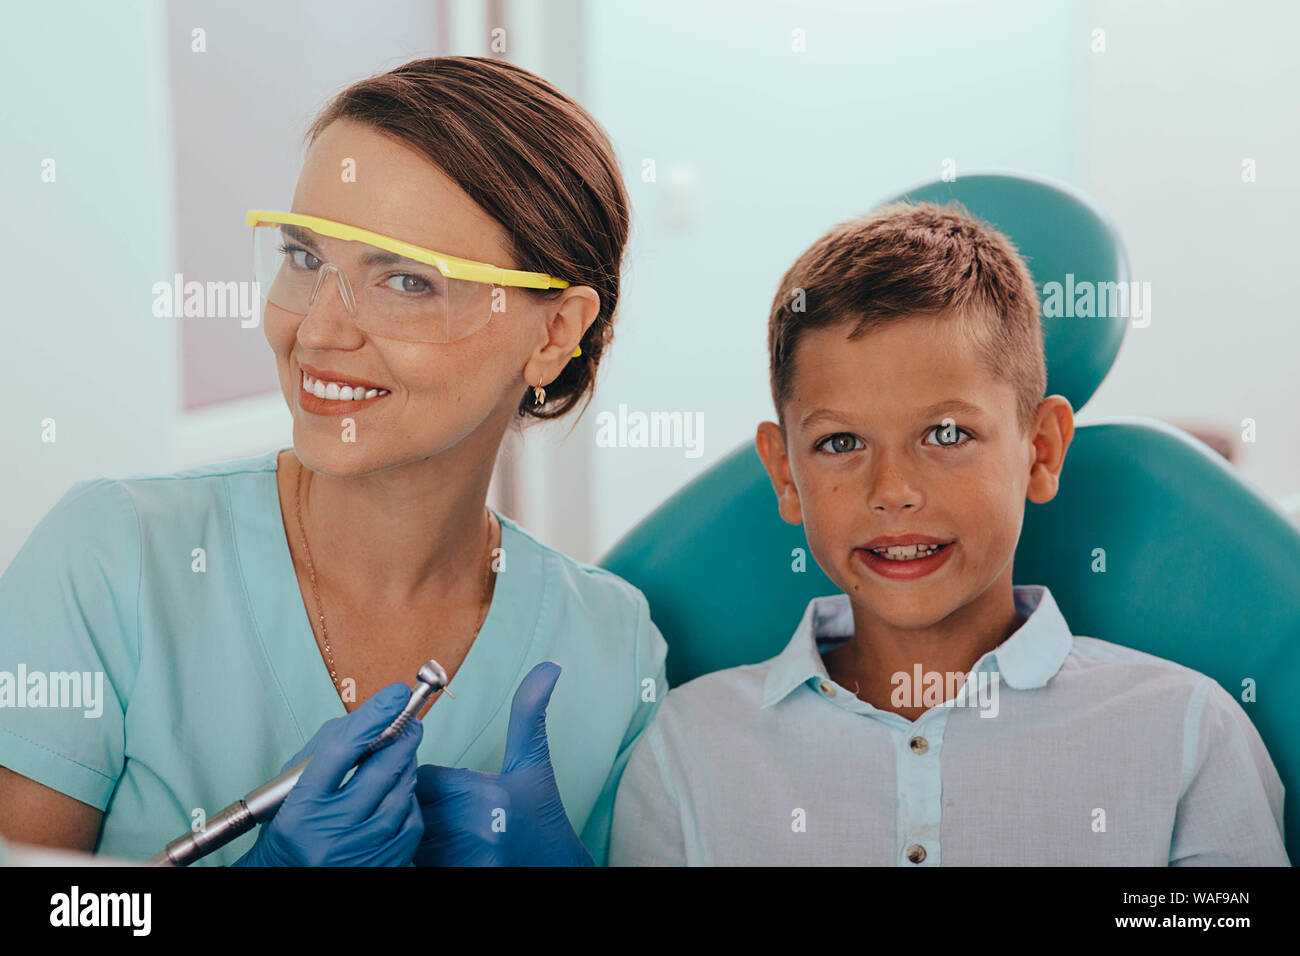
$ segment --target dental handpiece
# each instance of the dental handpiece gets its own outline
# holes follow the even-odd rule
[[[305,759],[209,818],[201,831],[186,833],[167,844],[164,849],[148,861],[149,866],[185,866],[215,851],[249,830],[272,817],[299,779],[312,758]],[[363,751],[357,762],[357,767],[376,752],[392,743],[414,718],[432,695],[445,687],[448,682],[447,674],[437,661],[431,659],[421,666],[411,696],[399,714]]]

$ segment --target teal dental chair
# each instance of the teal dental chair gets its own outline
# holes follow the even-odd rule
[[[1150,419],[1124,417],[1076,426],[1056,498],[1043,506],[1029,502],[1012,570],[1016,584],[1047,584],[1075,634],[1093,636],[1167,658],[1210,675],[1239,700],[1259,731],[1287,789],[1284,823],[1290,859],[1300,859],[1300,525],[1242,478],[1210,447],[1175,427]],[[670,497],[623,538],[599,563],[641,589],[669,646],[667,666],[670,687],[718,669],[760,661],[783,650],[811,597],[837,592],[809,554],[802,528],[782,522],[767,474],[750,440]],[[1115,226],[1099,208],[1071,189],[1020,176],[978,175],[920,186],[892,199],[960,203],[1008,235],[1026,258],[1042,296],[1047,282],[1128,282],[1127,257]],[[1106,318],[1043,318],[1049,394],[1063,394],[1077,414],[1109,371],[1130,320],[1122,315]],[[807,572],[792,573],[794,549],[804,549]],[[1093,572],[1097,548],[1105,549],[1105,572]],[[1241,701],[1246,681],[1254,681],[1256,701]]]

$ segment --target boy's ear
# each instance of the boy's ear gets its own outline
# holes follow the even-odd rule
[[[1054,498],[1059,487],[1059,477],[1074,430],[1072,409],[1068,400],[1062,395],[1049,395],[1040,404],[1035,421],[1032,426],[1032,450],[1026,496],[1031,502],[1042,504]]]
[[[778,423],[767,421],[759,424],[756,434],[756,448],[768,474],[777,497],[779,513],[785,522],[796,525],[802,524],[802,512],[797,490],[793,480],[784,440]]]

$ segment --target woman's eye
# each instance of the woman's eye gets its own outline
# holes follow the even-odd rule
[[[295,268],[304,269],[314,271],[320,267],[322,261],[307,250],[300,247],[287,246],[282,248],[281,252],[289,258]]]
[[[825,447],[833,454],[841,454],[857,450],[862,446],[860,439],[850,433],[837,433],[822,440],[817,444],[819,449]]]
[[[937,433],[939,434],[939,441],[935,444],[939,447],[956,447],[967,442],[958,440],[959,433],[967,435],[969,441],[970,434],[967,430],[951,424],[942,424],[934,426],[927,432],[927,436]]]
[[[407,293],[420,293],[431,291],[431,284],[423,277],[406,273],[392,275],[386,282],[387,286],[395,291]]]

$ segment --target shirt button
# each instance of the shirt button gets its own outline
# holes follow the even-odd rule
[[[836,692],[834,687],[829,681],[821,681],[820,688],[821,692],[828,698],[834,697]]]
[[[927,854],[923,846],[919,844],[914,844],[907,848],[906,854],[909,861],[915,864],[922,863],[925,859]]]
[[[909,745],[912,751],[919,755],[926,753],[929,747],[927,739],[920,736],[916,736],[909,741]]]

